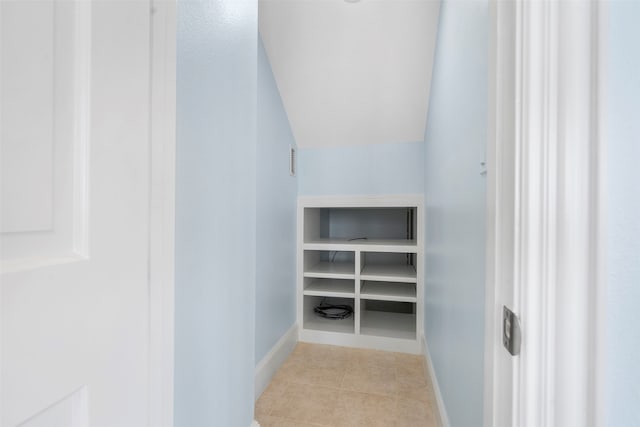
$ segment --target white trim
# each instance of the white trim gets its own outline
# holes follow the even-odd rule
[[[87,386],[86,385],[81,387],[71,396],[71,405],[72,409],[71,420],[71,427],[90,427],[89,414],[89,398]]]
[[[604,152],[604,44],[606,2],[495,2],[491,53],[490,112],[487,268],[487,347],[485,425],[510,425],[593,426],[602,425],[602,389],[604,313],[604,199],[605,195]],[[504,302],[519,314],[523,331],[521,355],[505,361],[504,351],[500,345],[500,307]],[[515,182],[513,188],[504,182]]]
[[[512,396],[517,393],[518,384],[513,381],[513,363],[518,360],[507,357],[501,343],[501,320],[503,304],[515,309],[513,289],[515,211],[516,197],[515,178],[515,132],[516,114],[515,71],[516,48],[515,25],[515,2],[492,1],[491,6],[491,15],[489,59],[489,117],[486,161],[487,165],[486,243],[485,329],[484,422],[484,426],[513,425],[513,413]]]
[[[272,378],[294,349],[298,341],[298,325],[294,324],[278,341],[260,361],[256,366],[255,371],[255,385],[254,389],[255,395],[255,400],[257,400],[267,387]]]
[[[488,102],[487,145],[485,157],[486,175],[486,221],[485,254],[486,258],[485,273],[485,331],[483,409],[483,427],[490,427],[495,424],[494,396],[496,392],[494,382],[494,348],[496,337],[495,295],[496,291],[495,271],[496,263],[496,233],[498,224],[496,220],[496,207],[497,203],[496,190],[496,173],[497,169],[495,160],[497,144],[496,123],[501,116],[497,108],[496,90],[498,85],[499,72],[497,63],[498,47],[498,31],[501,27],[498,21],[498,6],[496,1],[491,1],[489,5],[490,15],[488,61]]]
[[[421,344],[419,339],[404,339],[347,333],[333,332],[321,330],[306,329],[300,328],[299,337],[299,341],[317,344],[376,350],[412,354],[418,355],[421,354]]]
[[[518,423],[526,422],[535,425],[553,425],[554,408],[544,402],[553,392],[555,365],[554,350],[556,315],[557,262],[558,258],[557,234],[559,193],[558,141],[559,136],[557,60],[558,50],[557,6],[551,3],[541,3],[536,5],[518,4],[517,9],[516,31],[519,37],[516,83],[517,94],[520,99],[516,122],[516,149],[519,154],[516,158],[517,181],[515,215],[519,226],[516,230],[514,278],[515,308],[519,313],[526,330],[519,359],[520,371],[519,381],[520,395],[515,397],[514,419]]]
[[[0,314],[0,381],[1,381],[3,362],[3,354],[4,350],[3,343],[3,335],[4,325],[2,320],[3,316]],[[4,405],[3,403],[5,399],[4,386],[3,388],[0,382],[0,427],[3,427],[2,414],[4,414]],[[4,306],[3,305],[2,289],[0,289],[0,307]],[[0,262],[0,281],[2,278],[2,265]],[[0,7],[0,22],[2,22],[2,7]],[[2,69],[2,55],[0,55],[0,69]]]
[[[607,249],[608,199],[608,141],[607,137],[608,133],[608,87],[609,39],[609,2],[596,2],[597,30],[594,34],[595,41],[593,43],[597,45],[597,57],[594,65],[597,74],[595,84],[597,88],[595,111],[597,128],[595,132],[598,144],[594,153],[598,161],[597,170],[595,176],[596,182],[592,184],[595,192],[597,219],[596,223],[592,225],[594,233],[594,270],[591,274],[595,276],[597,285],[593,296],[595,319],[593,327],[594,338],[592,343],[593,347],[593,382],[590,386],[593,393],[592,398],[594,403],[593,414],[593,426],[606,425],[605,403],[606,381],[606,364],[607,342],[606,336],[607,322],[607,263],[608,253]]]
[[[74,44],[75,54],[74,75],[75,85],[74,119],[73,176],[73,253],[81,258],[89,258],[89,229],[90,207],[89,194],[90,182],[91,100],[92,16],[92,3],[88,1],[75,3],[75,36]]]
[[[449,427],[450,424],[448,418],[445,405],[441,393],[431,358],[424,334],[421,341],[424,365],[425,369],[429,376],[436,400],[438,415],[439,427]]]
[[[149,425],[155,427],[173,427],[174,314],[174,238],[175,216],[175,181],[176,65],[176,0],[151,0],[151,43],[150,96],[151,118],[150,128],[151,150],[151,175],[149,265],[149,320],[150,324],[149,351]]]
[[[420,194],[388,194],[386,195],[376,194],[374,195],[358,195],[354,196],[350,195],[320,196],[298,196],[298,206],[311,207],[398,207],[415,206],[420,207],[424,205],[424,195]]]
[[[260,424],[255,420],[253,420],[250,426],[251,427],[260,427]]]
[[[515,142],[521,155],[516,159],[520,173],[517,178],[520,203],[515,206],[520,226],[517,230],[515,290],[520,305],[522,324],[526,326],[522,346],[518,425],[595,426],[600,403],[595,396],[597,372],[597,327],[603,319],[597,309],[601,286],[599,242],[601,237],[600,196],[599,190],[603,179],[599,156],[603,141],[599,138],[598,95],[600,91],[598,55],[599,29],[597,25],[599,8],[595,2],[537,3],[524,2],[519,5],[521,19],[516,25],[522,39],[522,54],[518,64],[521,72],[517,86],[521,99],[521,122]]]

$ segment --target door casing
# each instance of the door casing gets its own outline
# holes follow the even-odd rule
[[[485,426],[519,425],[592,426],[603,425],[603,364],[605,317],[606,131],[606,42],[607,2],[533,2],[518,0],[511,2],[492,1],[492,33],[490,43],[488,190],[485,394]],[[520,317],[523,331],[522,354],[511,358],[501,346],[501,316],[503,304],[509,304]]]

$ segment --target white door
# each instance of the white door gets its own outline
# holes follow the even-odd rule
[[[149,418],[149,369],[150,103],[150,5],[148,0],[107,1],[63,0],[24,1],[2,0],[0,4],[0,127],[1,183],[0,187],[1,275],[1,426],[146,426]]]

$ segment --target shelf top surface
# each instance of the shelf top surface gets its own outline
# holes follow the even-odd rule
[[[369,277],[383,277],[394,278],[409,279],[416,280],[416,269],[411,265],[377,265],[365,265],[361,273],[361,277],[366,280]]]
[[[339,278],[353,278],[355,275],[355,264],[352,262],[321,262],[306,270],[305,269],[304,275],[307,277],[312,277],[316,275],[341,276]],[[347,277],[341,277],[343,276],[349,276]]]
[[[410,240],[408,239],[357,239],[335,238],[319,238],[310,240],[303,242],[306,244],[325,244],[348,245],[371,246],[385,245],[386,246],[401,246],[414,247],[418,245],[415,239]]]
[[[346,333],[354,333],[354,315],[353,315],[346,319],[327,319],[317,316],[312,312],[306,312],[304,318],[304,328],[322,331]]]
[[[378,208],[382,207],[405,208],[410,208],[421,207],[424,202],[424,196],[421,194],[375,194],[377,195],[339,196],[298,196],[298,206],[308,208]]]
[[[416,339],[416,317],[412,314],[406,314],[370,311],[364,310],[361,316],[361,333],[367,335],[374,335],[395,338],[412,339]]]
[[[403,283],[381,282],[371,282],[367,281],[362,287],[361,292],[361,298],[365,299],[370,298],[398,299],[405,300],[410,300],[414,301],[416,297],[416,289],[415,284]]]
[[[343,280],[321,279],[317,279],[310,283],[304,290],[304,294],[307,295],[348,296],[353,298],[355,295],[355,284],[353,280]]]

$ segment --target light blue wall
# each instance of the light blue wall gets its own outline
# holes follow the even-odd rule
[[[177,67],[177,127],[175,347],[175,427],[221,426],[228,427],[249,427],[253,418],[255,278],[256,146],[257,18],[257,0],[180,0],[178,4]]]
[[[484,160],[487,137],[487,107],[489,6],[487,1],[470,1],[446,0],[442,3],[426,135],[425,197],[426,213],[425,334],[451,427],[477,427],[483,424],[484,320],[485,263],[485,180],[480,174],[480,162]]]
[[[606,417],[606,425],[610,427],[640,426],[640,311],[638,307],[640,303],[640,175],[639,171],[640,153],[640,25],[640,1],[613,1],[608,3],[610,10],[609,34],[608,115],[609,122],[608,141],[608,198],[608,323]]]
[[[417,142],[359,145],[335,147],[307,148],[299,149],[299,195],[374,194],[399,194],[420,193],[424,192],[424,141]]]
[[[289,176],[289,145],[296,145],[261,39],[259,40],[258,53],[258,95],[257,148],[257,195],[256,306],[256,340],[255,363],[259,362],[295,322],[296,292],[296,214],[297,178]]]

